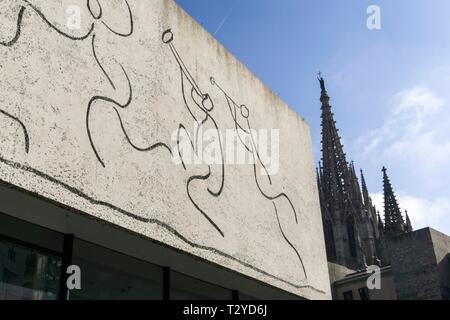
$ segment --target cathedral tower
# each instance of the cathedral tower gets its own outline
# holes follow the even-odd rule
[[[317,176],[328,260],[352,269],[364,269],[367,265],[382,264],[381,257],[385,255],[379,252],[383,247],[378,245],[381,240],[380,228],[376,210],[369,195],[363,174],[361,171],[362,192],[353,162],[348,164],[343,148],[334,117],[329,103],[330,99],[327,92],[324,79],[319,75],[321,94],[320,100],[322,113],[321,117],[322,135],[322,160],[317,171]]]

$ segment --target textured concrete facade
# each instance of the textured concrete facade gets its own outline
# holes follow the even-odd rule
[[[425,228],[390,239],[389,244],[389,248],[396,291],[399,300],[434,300],[449,299],[450,285],[449,279],[450,269],[449,261],[450,247],[450,237],[435,230],[429,228]]]
[[[0,6],[0,180],[70,208],[74,208],[111,224],[125,228],[153,240],[304,297],[313,299],[330,298],[330,291],[320,210],[315,178],[309,126],[171,0],[136,1],[132,0],[97,1],[93,0],[28,1],[2,0]],[[195,137],[195,122],[200,127],[218,132],[218,141],[225,130],[235,130],[255,164],[237,165],[175,163],[174,158],[179,152],[178,141]],[[279,129],[279,170],[275,174],[261,175],[266,166],[259,157],[259,151],[252,139],[252,129]],[[194,150],[198,150],[195,139],[190,139]]]
[[[368,300],[397,300],[391,266],[381,268],[380,273],[380,289],[372,289],[370,291],[367,287],[367,280],[371,274],[364,271],[351,274],[348,275],[342,279],[333,283],[333,299],[338,300],[344,300],[345,296],[344,293],[349,294],[350,291],[354,301],[355,300],[362,300],[361,293],[362,290],[366,290]]]

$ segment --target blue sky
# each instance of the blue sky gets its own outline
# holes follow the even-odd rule
[[[211,33],[255,74],[277,93],[311,125],[316,161],[320,160],[320,94],[316,77],[319,70],[323,72],[337,121],[348,157],[365,170],[368,185],[378,209],[382,212],[382,165],[387,167],[402,210],[407,208],[415,228],[431,226],[450,235],[450,10],[450,0],[343,0],[339,1],[321,0],[176,0],[182,7]],[[369,15],[365,12],[370,4],[381,8],[381,30],[369,30],[365,24]]]

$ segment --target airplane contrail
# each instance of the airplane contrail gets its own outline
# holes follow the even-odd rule
[[[214,31],[214,36],[219,32],[228,19],[231,15],[238,2],[238,0],[235,0],[235,1],[227,15],[224,18],[221,22],[219,26],[215,32]]]

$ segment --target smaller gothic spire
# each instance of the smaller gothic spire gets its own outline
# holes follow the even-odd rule
[[[383,166],[383,177],[384,197],[385,229],[385,233],[389,235],[395,235],[400,234],[406,232],[406,226],[403,219],[396,197],[391,185],[389,178],[387,174],[387,169]]]
[[[382,234],[384,230],[384,226],[383,221],[381,217],[379,212],[377,212],[378,228],[381,234]]]
[[[321,179],[320,166],[320,161],[319,163],[319,167],[316,167],[316,177],[319,190],[320,193],[322,185],[321,183]]]
[[[361,178],[362,192],[364,203],[364,204],[367,208],[371,203],[371,202],[368,190],[365,179],[364,174],[362,169],[360,169]]]
[[[363,200],[359,183],[354,164],[354,161],[352,160],[349,166],[349,180],[351,184],[349,190],[351,190],[351,196],[354,201],[354,205],[360,208],[364,207],[363,206]]]
[[[355,169],[354,162],[355,161],[351,160],[350,165],[352,172],[353,176],[357,177],[356,176],[356,172]]]

